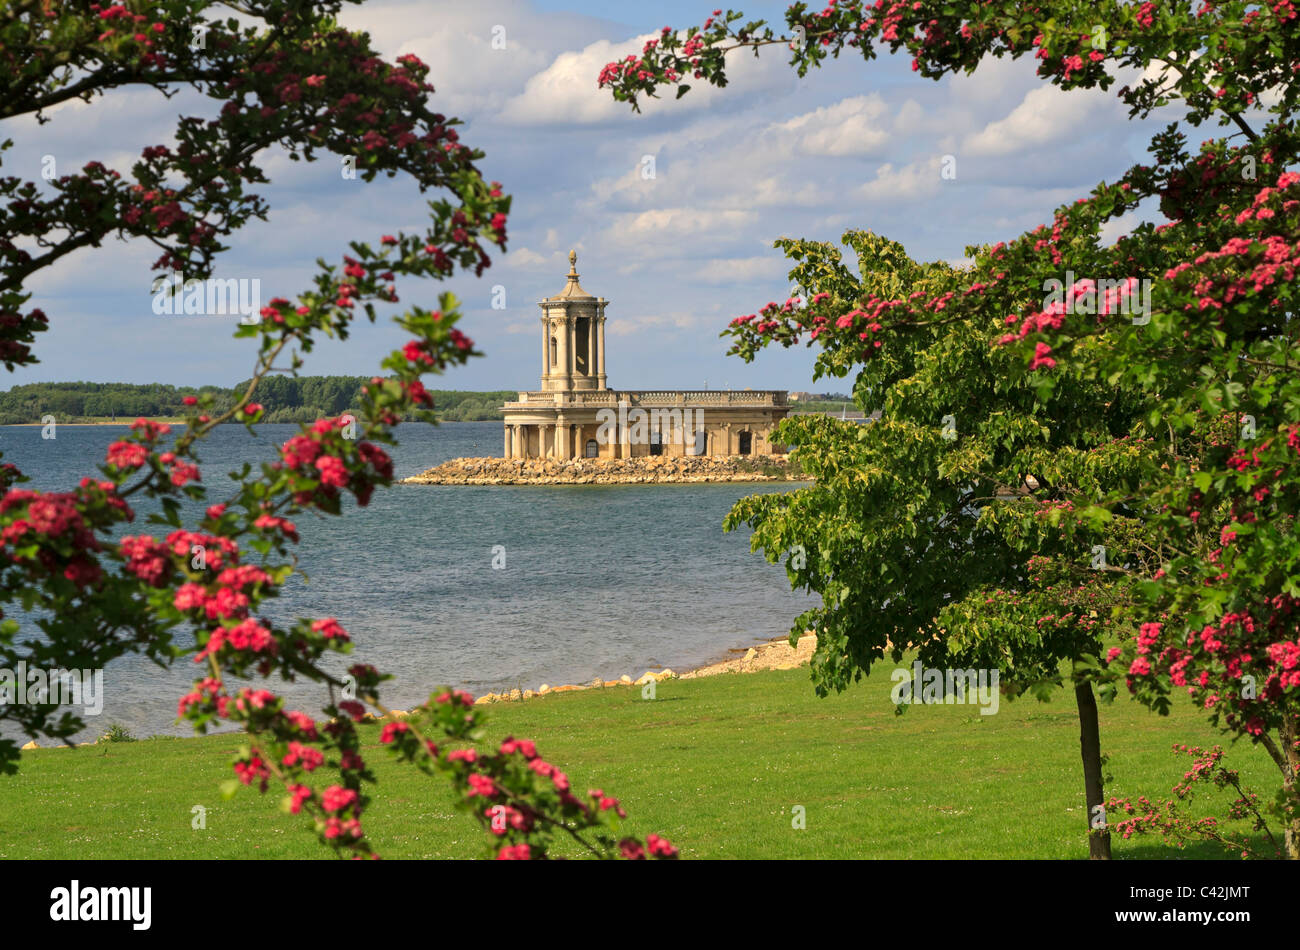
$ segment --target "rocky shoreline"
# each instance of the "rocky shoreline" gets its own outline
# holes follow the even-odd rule
[[[746,649],[743,656],[710,664],[679,675],[668,669],[646,672],[636,680],[625,674],[616,680],[593,679],[589,684],[552,686],[542,683],[537,690],[516,688],[498,693],[490,692],[475,698],[475,705],[523,701],[559,693],[626,686],[641,687],[671,679],[688,679],[732,673],[746,673],[770,670],[787,670],[808,664],[816,648],[817,636],[809,630],[793,648],[784,637]],[[363,717],[364,722],[379,722],[410,717],[411,713],[403,710],[395,710],[385,717],[367,713]],[[107,735],[94,742],[81,742],[77,746],[93,746],[112,740]],[[24,752],[43,748],[37,742],[30,741],[21,747]],[[56,748],[70,748],[68,744]]]
[[[405,484],[517,485],[524,484],[628,484],[781,481],[802,481],[808,479],[791,463],[788,455],[768,456],[649,456],[624,459],[583,458],[577,459],[457,458],[400,481]]]
[[[787,670],[808,664],[816,648],[817,636],[809,631],[801,637],[795,647],[791,647],[786,637],[746,649],[743,656],[718,662],[678,675],[670,669],[646,672],[636,680],[625,674],[615,680],[606,681],[598,677],[587,684],[552,686],[542,683],[537,690],[517,688],[499,693],[486,693],[476,698],[475,705],[528,700],[556,693],[627,686],[642,687],[676,677],[683,680],[732,673],[746,673],[767,670]]]

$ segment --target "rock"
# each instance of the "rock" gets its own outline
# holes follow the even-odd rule
[[[746,651],[742,660],[743,663],[747,663],[752,661],[758,656],[757,651],[753,648],[751,648]]]
[[[639,678],[635,680],[634,685],[641,686],[651,682],[658,682],[658,677],[653,672],[647,671]]]
[[[620,678],[620,682],[626,685],[629,685],[633,683],[632,678],[627,674],[623,674]]]
[[[488,693],[478,697],[475,701],[474,705],[490,704],[498,701],[498,696],[494,693]]]
[[[661,681],[668,679],[675,678],[676,674],[670,669],[666,668],[658,673],[658,679]]]
[[[32,740],[27,743],[21,747],[21,751],[31,750],[40,748],[36,741]]]
[[[604,685],[604,681],[599,677],[595,677],[588,685],[594,688],[599,688]]]
[[[523,697],[520,689],[514,688],[509,692],[508,699],[511,701],[520,701]]]
[[[412,484],[593,484],[733,481],[782,479],[785,474],[767,475],[741,469],[737,463],[741,461],[752,467],[759,465],[779,473],[789,473],[791,468],[787,454],[740,459],[735,457],[641,456],[625,459],[600,458],[592,459],[531,459],[465,458],[455,459],[404,480]]]
[[[585,689],[588,687],[573,685],[563,685],[552,688],[551,692],[557,692],[580,691]]]
[[[531,699],[537,696],[539,694],[537,692],[529,689],[523,691],[523,699],[526,700]]]
[[[551,687],[547,684],[541,684],[538,690],[538,693],[541,694],[551,691]]]
[[[607,688],[611,688],[616,687],[623,685],[620,681],[614,680],[616,681],[604,681],[602,685]]]

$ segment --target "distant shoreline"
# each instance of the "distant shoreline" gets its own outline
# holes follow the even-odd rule
[[[108,420],[84,422],[64,422],[56,420],[55,424],[59,426],[78,427],[113,426],[129,426],[133,420],[129,421],[116,421]],[[0,428],[7,427],[42,427],[51,423],[32,422],[28,423],[0,423]],[[169,424],[181,424],[186,420],[169,417],[150,418],[151,421]]]
[[[123,421],[101,420],[91,421],[65,422],[56,420],[57,426],[76,427],[120,426],[127,427],[135,420]],[[174,425],[180,425],[186,422],[185,418],[165,417],[145,417],[151,421]],[[50,423],[31,422],[27,423],[0,423],[0,428],[17,427],[42,427]],[[439,419],[437,424],[442,425],[482,422],[493,422],[501,420],[443,420]],[[310,424],[306,421],[301,422],[255,423],[261,425],[291,425]],[[236,425],[244,424],[233,420],[229,420],[221,424]]]

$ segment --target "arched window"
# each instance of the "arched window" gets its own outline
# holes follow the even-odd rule
[[[585,457],[590,458],[594,458],[598,457],[599,451],[597,440],[593,439],[588,439],[585,445]]]
[[[707,433],[705,429],[701,427],[692,433],[688,432],[686,440],[686,455],[699,456],[707,455]]]
[[[743,431],[739,435],[739,455],[748,455],[752,453],[752,445],[753,437],[751,432]]]
[[[651,433],[650,437],[649,454],[652,456],[659,456],[663,454],[663,445],[661,433],[657,430]]]
[[[552,368],[552,373],[557,372],[558,360],[558,346],[556,337],[551,337],[550,342],[550,364]]]

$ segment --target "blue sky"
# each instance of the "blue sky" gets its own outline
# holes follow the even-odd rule
[[[610,299],[606,355],[612,388],[848,389],[847,381],[811,382],[812,352],[802,349],[765,353],[752,365],[727,356],[719,332],[731,318],[788,295],[787,266],[771,242],[782,235],[834,241],[848,228],[868,228],[902,242],[914,258],[959,260],[966,245],[1007,239],[1050,219],[1052,210],[1141,159],[1151,131],[1172,117],[1134,126],[1111,92],[1060,92],[1034,78],[1031,61],[990,60],[974,75],[936,83],[912,75],[908,58],[842,59],[800,81],[778,54],[736,62],[727,90],[696,86],[682,101],[655,103],[639,117],[595,87],[600,65],[639,49],[649,33],[701,23],[713,8],[710,0],[618,5],[554,0],[478,0],[474,3],[377,2],[346,10],[344,23],[368,30],[386,56],[414,52],[431,66],[437,109],[464,119],[463,141],[488,153],[480,167],[514,196],[509,248],[480,279],[458,278],[445,285],[464,300],[467,331],[487,355],[433,383],[441,389],[536,388],[541,367],[538,299],[562,289],[569,248],[577,248],[584,289]],[[255,356],[250,341],[231,340],[232,317],[154,315],[150,305],[152,246],[114,243],[69,257],[28,284],[52,322],[35,347],[42,362],[1,383],[80,380],[228,385],[247,376]],[[308,166],[273,154],[265,160],[271,216],[236,235],[216,276],[261,279],[262,297],[292,296],[308,286],[316,257],[337,260],[349,241],[420,226],[425,200],[406,182],[343,180],[333,156]],[[37,179],[45,154],[74,168],[94,158],[125,172],[145,145],[170,142],[177,114],[211,114],[209,102],[134,90],[57,108],[46,127],[20,118],[3,131],[15,140],[5,171]],[[369,375],[403,335],[383,322],[364,326],[345,344],[327,343],[309,355],[304,373]],[[404,301],[434,306],[440,285],[421,282],[398,285]],[[942,181],[938,165],[944,155],[956,156],[957,177]],[[783,4],[742,6],[749,15],[779,15]],[[492,289],[505,288],[507,309],[491,310]],[[506,50],[490,48],[495,26],[505,27]],[[639,175],[645,155],[655,158],[654,180]]]

